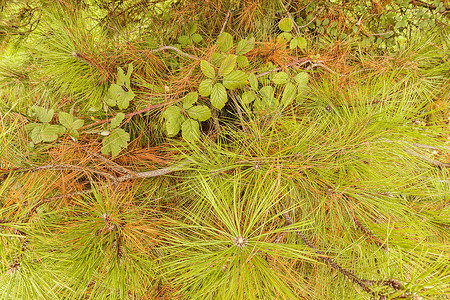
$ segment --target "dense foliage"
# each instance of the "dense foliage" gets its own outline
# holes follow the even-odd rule
[[[344,1],[270,0],[62,0],[0,1],[0,299],[449,299],[450,291],[450,51],[449,2],[445,0]]]

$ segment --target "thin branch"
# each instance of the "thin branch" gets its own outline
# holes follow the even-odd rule
[[[306,27],[313,22],[316,18],[316,16],[314,16],[307,24],[300,26],[297,27],[302,28]]]
[[[295,61],[286,65],[285,68],[294,67],[292,66],[298,65],[298,67],[302,66],[308,63],[312,63],[312,59],[311,61],[310,58],[306,57],[307,58],[302,58]],[[280,71],[284,69],[283,67],[276,67],[278,68],[258,74],[255,75],[257,79],[258,78],[267,75],[271,73]]]
[[[7,171],[8,175],[9,173],[20,172],[25,172],[29,171],[33,172],[45,170],[75,170],[94,173],[111,179],[113,182],[117,182],[117,178],[113,175],[106,172],[100,171],[89,167],[83,166],[79,166],[67,164],[51,164],[49,165],[41,166],[29,168],[14,169]]]
[[[232,6],[231,4],[230,7],[225,18],[225,20],[222,27],[220,33],[219,31],[219,35],[223,33],[227,24],[230,14]]]
[[[194,60],[199,60],[201,59],[197,57],[184,52],[177,48],[172,46],[163,46],[161,47],[156,49],[150,50],[150,53],[154,53],[162,51],[171,50],[176,52],[181,55],[191,59]]]
[[[298,25],[292,15],[284,4],[282,0],[279,0],[279,2],[283,8],[290,19],[292,20],[294,27],[295,30],[297,35],[300,35],[301,33],[299,29]]]
[[[380,247],[384,250],[386,250],[389,248],[388,247],[387,243],[382,242],[378,237],[376,237],[374,233],[368,228],[361,223],[359,219],[355,216],[353,216],[353,218],[354,222],[358,229],[371,239],[376,245]]]
[[[113,161],[108,159],[102,155],[98,153],[93,152],[82,146],[81,146],[83,150],[92,156],[96,157],[107,164],[111,169],[119,173],[134,174],[136,173],[118,164]]]
[[[144,113],[154,109],[159,108],[165,105],[166,104],[161,103],[159,104],[152,105],[140,110],[126,114],[125,117],[126,118],[130,118],[136,115]],[[86,129],[94,126],[99,125],[110,122],[115,118],[109,118],[111,119],[107,119],[95,122],[96,123],[92,123],[83,127],[82,128],[82,129]]]

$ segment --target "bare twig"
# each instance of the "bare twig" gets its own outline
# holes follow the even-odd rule
[[[232,7],[231,3],[230,6],[230,7],[225,18],[225,20],[221,29],[219,33],[219,35],[223,33],[226,27],[227,23],[229,19],[230,14]]]
[[[9,170],[8,173],[23,172],[31,171],[32,172],[40,171],[45,170],[75,170],[94,173],[111,179],[112,182],[117,182],[117,178],[113,175],[106,172],[100,171],[89,167],[83,166],[79,166],[67,164],[52,164],[48,165],[29,168],[15,169]]]
[[[93,152],[82,146],[80,147],[84,148],[82,149],[92,156],[96,157],[102,161],[106,164],[111,167],[111,169],[119,173],[134,174],[136,173],[118,164],[113,161],[108,159],[102,155],[98,153]]]
[[[150,50],[150,53],[154,53],[163,51],[170,50],[174,51],[183,56],[184,56],[193,60],[199,60],[201,59],[193,55],[186,53],[175,47],[171,46],[163,46],[161,47],[156,49]]]
[[[295,30],[297,35],[300,35],[301,33],[299,29],[298,25],[292,15],[289,11],[287,7],[284,4],[282,0],[279,0],[279,2],[283,8],[290,19],[292,20],[294,27]]]
[[[317,249],[313,243],[302,233],[296,228],[294,228],[294,232],[299,236],[308,247],[314,250],[318,254],[320,259],[326,264],[330,266],[338,271],[346,277],[351,280],[355,283],[359,285],[364,291],[374,296],[374,297],[378,296],[380,300],[387,299],[387,296],[383,294],[374,292],[369,286],[389,286],[395,290],[399,291],[404,289],[404,285],[399,281],[393,279],[385,280],[377,280],[379,281],[361,279],[353,273],[343,267],[337,263],[323,252]],[[287,212],[284,212],[283,215],[285,222],[288,226],[293,224],[293,220]],[[400,297],[409,295],[409,293],[403,293]]]
[[[152,105],[140,110],[126,114],[125,117],[126,118],[130,118],[136,115],[144,113],[154,109],[159,108],[165,105],[166,104],[161,103],[159,104]],[[110,122],[115,118],[109,118],[111,119],[107,119],[95,122],[96,123],[92,123],[83,127],[82,128],[82,129],[86,129],[91,127],[94,126],[99,125]]]
[[[312,60],[309,58],[301,58],[291,63],[287,64],[284,68],[287,68],[292,67],[297,65],[299,67],[304,65],[308,63],[312,63]],[[276,72],[283,70],[283,68],[284,67],[277,67],[278,68],[258,74],[255,75],[257,79],[258,78],[267,75],[271,73]]]
[[[357,228],[372,240],[376,245],[380,247],[384,250],[386,250],[389,248],[388,247],[387,243],[382,242],[378,237],[376,237],[374,233],[368,228],[361,223],[359,219],[355,216],[353,216],[353,219]]]

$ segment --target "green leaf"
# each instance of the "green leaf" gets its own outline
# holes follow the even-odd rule
[[[102,154],[107,155],[111,153],[112,157],[116,156],[122,149],[128,146],[128,143],[130,139],[130,135],[124,130],[120,128],[116,128],[111,132],[109,136],[105,137],[102,142],[103,146],[101,150]]]
[[[192,107],[194,103],[196,103],[198,99],[198,93],[196,92],[192,92],[185,96],[185,97],[183,101],[183,109],[188,109]]]
[[[288,82],[289,78],[288,74],[284,72],[277,72],[272,79],[273,82],[278,85],[282,84],[286,84]]]
[[[79,129],[84,125],[84,121],[80,119],[76,119],[73,123],[73,125],[72,129],[75,130]]]
[[[202,37],[200,34],[196,33],[192,35],[191,38],[193,42],[197,43],[201,42],[203,38]]]
[[[197,26],[198,25],[194,24],[190,27],[189,31],[189,35],[193,35],[197,30]]]
[[[220,76],[224,76],[228,74],[233,71],[236,66],[236,60],[237,56],[232,54],[230,54],[226,56],[226,57],[222,62],[219,69],[219,74]]]
[[[121,86],[125,84],[127,79],[127,77],[124,73],[124,70],[120,67],[116,68],[118,69],[117,84],[117,85]]]
[[[223,82],[224,86],[228,89],[235,89],[247,84],[247,78],[248,78],[247,74],[242,71],[238,70],[236,70],[225,76]]]
[[[62,126],[58,125],[42,124],[41,136],[43,142],[52,142],[56,140],[59,136],[65,132],[65,128]]]
[[[190,38],[188,36],[184,35],[183,35],[179,37],[178,40],[179,43],[184,46],[188,45],[190,41]]]
[[[118,97],[117,100],[117,105],[119,109],[125,109],[128,107],[131,100],[134,99],[135,95],[133,91],[131,90],[127,91],[129,92],[125,92]]]
[[[211,92],[213,85],[213,80],[211,79],[204,79],[200,84],[198,90],[200,95],[206,97],[208,97],[211,93]]]
[[[54,112],[54,110],[52,109],[48,110],[42,107],[38,106],[33,106],[32,108],[36,115],[39,121],[44,123],[48,123],[52,120]]]
[[[33,127],[30,133],[30,137],[34,144],[38,144],[38,143],[42,142],[42,138],[41,133],[42,129],[42,125],[45,125],[43,124],[35,124],[38,125]]]
[[[307,42],[305,38],[301,36],[297,36],[299,37],[294,38],[291,42],[295,40],[296,47],[298,47],[300,49],[305,49],[307,45]],[[293,49],[292,46],[291,49]]]
[[[247,57],[242,55],[238,56],[236,60],[238,65],[240,68],[244,68],[249,65],[249,61]]]
[[[259,83],[257,79],[255,74],[254,73],[250,73],[252,74],[249,74],[248,79],[251,87],[254,91],[258,90],[258,87]]]
[[[244,104],[248,104],[254,101],[256,97],[256,95],[254,91],[248,91],[244,92],[241,98],[241,99]]]
[[[212,65],[208,62],[204,60],[203,59],[200,63],[200,66],[203,74],[207,77],[211,79],[213,79],[215,76],[215,71]]]
[[[247,53],[253,49],[254,47],[255,39],[253,38],[249,38],[251,39],[243,39],[238,42],[236,49],[236,55],[242,55]]]
[[[211,111],[207,106],[203,105],[198,105],[190,108],[187,112],[190,117],[194,119],[196,119],[203,122],[204,121],[208,120],[211,116]]]
[[[220,51],[225,52],[227,52],[232,48],[233,44],[233,40],[232,35],[226,32],[224,32],[220,34],[217,40],[217,45]]]
[[[212,63],[216,66],[220,65],[223,60],[225,59],[226,55],[220,52],[214,52],[211,56]]]
[[[165,119],[166,120],[165,125],[167,132],[168,136],[171,137],[177,135],[180,130],[182,121],[181,108],[177,106],[172,106],[167,109],[166,109],[162,115]]]
[[[293,23],[292,19],[288,18],[284,18],[279,22],[279,26],[278,24],[280,30],[287,32],[291,31],[293,28]]]
[[[111,129],[113,129],[120,126],[121,123],[125,117],[125,114],[121,112],[118,112],[115,117],[113,119],[112,118],[110,123]]]
[[[196,141],[200,138],[200,134],[199,123],[196,121],[191,119],[187,119],[183,122],[182,127],[182,135],[183,139],[190,142],[195,141]]]
[[[227,101],[227,95],[225,87],[220,83],[216,83],[213,87],[211,91],[211,102],[213,106],[219,110],[221,110],[225,105]]]
[[[282,95],[281,102],[284,106],[286,106],[292,103],[295,98],[297,94],[297,90],[294,84],[290,83],[287,83],[285,87]]]
[[[277,41],[286,42],[290,41],[292,38],[292,34],[288,32],[284,32],[280,34],[277,37]]]
[[[60,124],[67,128],[68,129],[72,128],[74,120],[74,119],[73,115],[65,112],[59,112],[58,115],[59,120]]]
[[[131,63],[129,63],[128,66],[126,78],[127,78],[125,83],[127,88],[130,89],[130,81],[131,75],[133,71],[133,64]]]
[[[306,89],[309,80],[309,76],[308,73],[305,72],[301,72],[295,76],[294,79],[297,83],[298,92],[301,93],[302,93],[303,90]]]
[[[290,49],[294,49],[298,46],[297,41],[297,39],[295,38],[290,41],[290,46],[289,44]]]
[[[271,86],[265,86],[260,89],[260,93],[262,97],[262,101],[264,105],[272,106],[272,105],[276,104],[276,100],[274,97],[274,88]]]

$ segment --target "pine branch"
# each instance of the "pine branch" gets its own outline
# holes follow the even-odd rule
[[[330,266],[338,271],[346,277],[352,281],[357,284],[366,292],[374,296],[374,297],[378,296],[380,300],[388,299],[388,296],[383,294],[379,294],[373,291],[369,286],[389,286],[397,291],[404,290],[404,285],[399,281],[393,279],[376,281],[372,280],[367,280],[361,279],[351,271],[346,269],[340,265],[322,251],[317,249],[313,243],[301,232],[296,228],[294,228],[294,232],[298,235],[307,246],[312,249],[318,254],[320,259],[326,264]],[[283,215],[286,225],[288,226],[293,224],[293,220],[287,212],[284,212]],[[398,297],[409,296],[411,293],[404,293]]]

